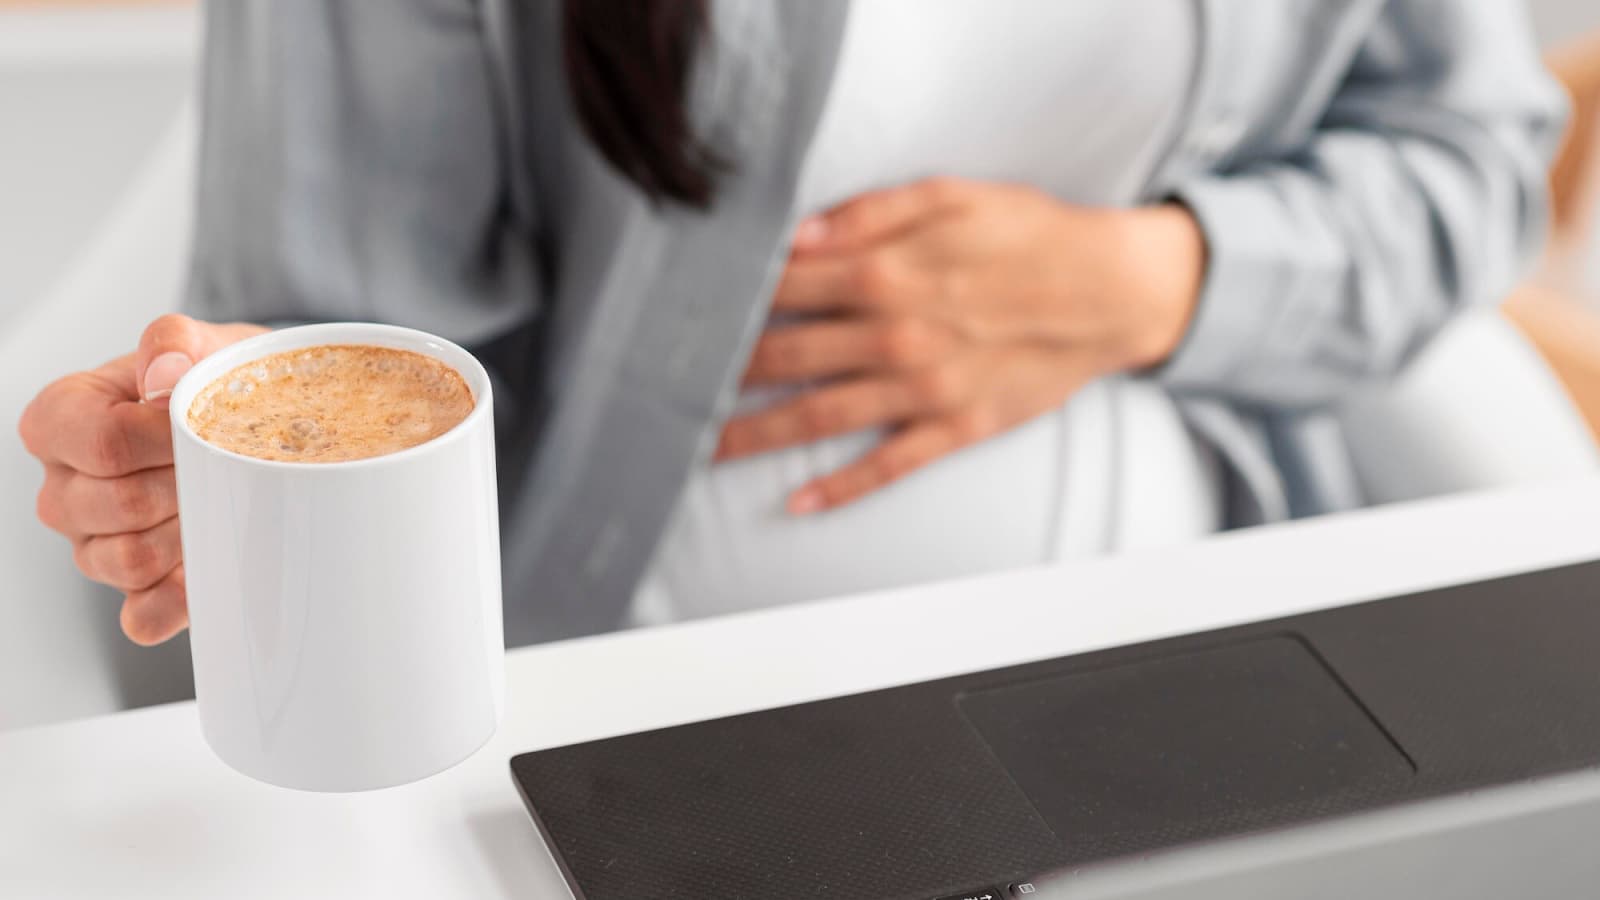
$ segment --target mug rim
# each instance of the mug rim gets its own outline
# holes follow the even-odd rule
[[[174,434],[210,453],[235,462],[301,473],[336,472],[398,464],[425,454],[436,452],[459,440],[482,419],[492,414],[492,383],[485,368],[475,356],[456,343],[425,331],[402,326],[364,322],[334,322],[293,326],[270,331],[238,341],[200,360],[177,381],[169,401],[169,417]],[[344,344],[378,346],[424,353],[446,364],[460,375],[474,394],[474,406],[468,415],[445,432],[422,443],[398,451],[357,459],[326,462],[304,462],[262,459],[223,448],[202,439],[188,423],[188,411],[198,393],[227,371],[268,355],[317,346]]]

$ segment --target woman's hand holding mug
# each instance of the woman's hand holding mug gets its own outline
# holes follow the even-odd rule
[[[280,786],[322,791],[365,790],[409,782],[443,770],[469,755],[494,734],[504,703],[499,550],[491,386],[487,372],[469,352],[435,335],[373,323],[328,323],[273,331],[253,325],[216,325],[168,315],[147,328],[136,352],[49,385],[28,407],[19,426],[26,447],[47,467],[38,505],[40,519],[72,541],[83,573],[126,593],[121,619],[125,633],[141,645],[164,641],[193,622],[192,652],[201,732],[220,758],[246,775]],[[296,444],[303,425],[328,441]]]
[[[187,615],[171,432],[166,400],[179,378],[196,362],[223,347],[267,330],[251,324],[208,324],[177,314],[156,319],[144,332],[136,352],[114,359],[94,370],[66,376],[44,389],[25,410],[18,428],[26,448],[45,465],[45,479],[36,504],[40,521],[73,542],[75,563],[86,576],[126,593],[120,620],[127,637],[143,645],[167,640],[186,627]]]

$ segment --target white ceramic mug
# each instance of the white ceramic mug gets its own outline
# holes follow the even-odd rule
[[[288,328],[241,341],[199,362],[179,381],[170,400],[196,691],[203,734],[219,758],[240,772],[271,784],[316,791],[355,791],[406,783],[441,771],[471,755],[494,734],[503,708],[503,643],[491,381],[481,364],[464,349],[426,333],[390,326],[349,322]],[[348,462],[298,463],[255,459],[205,443],[189,426],[186,414],[197,393],[228,370],[269,354],[326,344],[363,344],[412,350],[439,359],[460,373],[474,394],[475,408],[461,424],[429,442],[400,452]]]

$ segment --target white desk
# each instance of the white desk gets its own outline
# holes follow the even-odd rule
[[[1600,479],[1515,492],[1453,498],[1229,535],[1187,547],[760,612],[514,652],[508,657],[509,703],[505,724],[488,747],[450,772],[410,786],[356,796],[303,794],[255,783],[224,768],[202,743],[192,705],[178,704],[0,735],[0,897],[303,898],[568,897],[508,778],[507,759],[516,752],[1272,617],[1528,569],[1600,557]]]

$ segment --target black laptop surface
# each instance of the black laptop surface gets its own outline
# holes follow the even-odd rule
[[[1241,833],[1261,831],[1600,764],[1600,565],[1599,561],[1264,622],[520,755],[511,760],[512,776],[575,894],[584,900],[659,898],[933,898],[1054,869]]]

